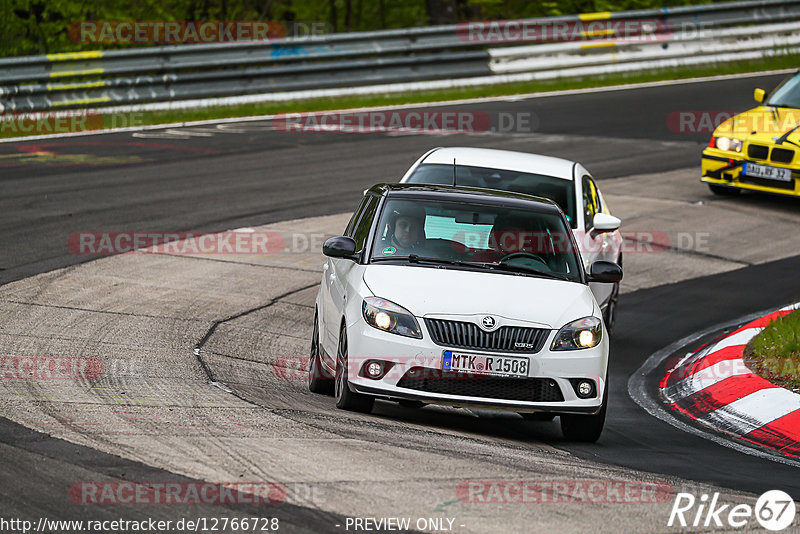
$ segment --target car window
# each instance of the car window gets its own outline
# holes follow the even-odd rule
[[[369,233],[379,202],[379,198],[369,194],[361,211],[361,215],[354,229],[352,236],[356,244],[356,251],[362,251]]]
[[[584,176],[582,180],[583,182],[583,196],[584,218],[585,229],[590,230],[593,226],[593,218],[595,214],[601,211],[601,208],[596,187],[593,180],[588,176]]]
[[[365,195],[360,201],[358,206],[354,212],[347,226],[343,235],[348,237],[352,237],[355,230],[357,224],[362,214],[370,199],[370,195]]]
[[[522,274],[535,272],[550,274],[562,279],[576,281],[581,279],[580,264],[571,232],[561,214],[555,211],[545,212],[532,209],[510,208],[506,205],[467,204],[453,201],[389,199],[385,201],[379,218],[372,248],[371,261],[408,261],[410,256],[445,262],[467,262],[469,268],[484,268],[490,270],[500,262],[508,261],[499,267],[517,269]],[[444,269],[465,267],[443,265]]]
[[[454,217],[431,215],[426,218],[424,227],[426,239],[440,239],[453,241],[461,244],[468,248],[489,248],[489,243],[490,233],[492,229],[492,224],[482,224],[462,223],[457,221]]]
[[[766,105],[773,106],[783,107],[800,108],[800,74],[796,74],[781,83],[777,89],[772,93],[766,103]]]
[[[545,175],[472,166],[456,165],[455,170],[456,183],[460,186],[477,187],[522,193],[547,198],[555,202],[564,212],[574,229],[576,222],[574,181]],[[415,183],[453,185],[453,165],[445,164],[420,164],[409,177],[407,182]]]

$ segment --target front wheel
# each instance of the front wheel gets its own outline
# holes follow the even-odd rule
[[[337,408],[357,412],[368,413],[372,410],[374,403],[374,397],[365,395],[351,391],[348,386],[348,360],[347,337],[345,326],[346,325],[342,324],[337,355],[335,378],[335,388],[334,395]]]
[[[603,313],[603,318],[606,326],[606,330],[609,334],[613,333],[616,319],[616,308],[618,303],[620,287],[620,283],[618,282],[613,284],[612,292],[605,310]],[[616,263],[622,268],[622,255],[620,255]]]
[[[308,386],[310,391],[314,393],[329,395],[333,394],[334,388],[333,380],[328,371],[326,371],[321,362],[319,340],[319,326],[317,313],[315,312],[308,371]]]
[[[602,408],[597,414],[591,415],[564,414],[560,416],[562,432],[565,438],[571,441],[592,443],[597,441],[602,433],[606,416],[608,400],[608,384],[606,384],[606,390],[604,394]]]

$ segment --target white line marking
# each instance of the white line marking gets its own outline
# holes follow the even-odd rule
[[[175,140],[178,139],[183,140],[190,139],[192,136],[184,135],[178,135],[174,133],[164,132],[154,132],[150,133],[144,132],[134,132],[131,137],[138,138],[165,139],[171,139]]]
[[[780,387],[759,390],[714,411],[709,414],[742,422],[742,434],[746,434],[792,412],[800,410],[800,396]]]
[[[716,384],[730,377],[748,374],[753,372],[746,366],[741,358],[733,358],[735,359],[725,360],[704,369],[668,387],[663,390],[664,395],[673,401],[679,400]]]
[[[762,328],[749,328],[720,340],[715,346],[711,353],[717,352],[723,349],[739,345],[745,345],[754,337],[764,329]]]
[[[196,137],[210,137],[214,135],[214,132],[198,131],[191,129],[185,128],[183,129],[170,129],[166,130],[166,133],[177,135]]]

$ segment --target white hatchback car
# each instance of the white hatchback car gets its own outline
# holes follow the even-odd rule
[[[621,223],[619,219],[612,216],[591,174],[578,162],[535,154],[504,150],[464,147],[438,147],[427,152],[409,168],[401,179],[402,183],[453,184],[455,160],[455,179],[457,185],[512,191],[548,198],[557,203],[565,213],[578,243],[585,268],[599,260],[614,262],[621,266],[623,239],[618,229]],[[602,310],[608,331],[613,331],[620,284],[605,284],[591,283],[590,286]]]
[[[622,278],[621,268],[612,262],[596,261],[586,274],[564,213],[552,201],[521,194],[464,187],[406,184],[381,184],[368,190],[343,235],[326,240],[322,251],[328,257],[316,303],[309,372],[309,389],[317,393],[334,392],[338,408],[369,412],[376,398],[440,405],[486,407],[517,412],[535,419],[551,419],[559,414],[564,435],[578,441],[596,441],[603,429],[608,395],[607,370],[609,345],[600,310],[587,282],[616,283]]]

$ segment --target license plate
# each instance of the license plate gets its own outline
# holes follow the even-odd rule
[[[468,372],[473,374],[506,376],[527,377],[529,369],[529,360],[526,358],[473,354],[449,351],[444,351],[442,365],[443,371],[451,371]]]
[[[792,181],[792,174],[790,169],[761,165],[745,162],[742,167],[742,173],[751,176],[787,182]]]

